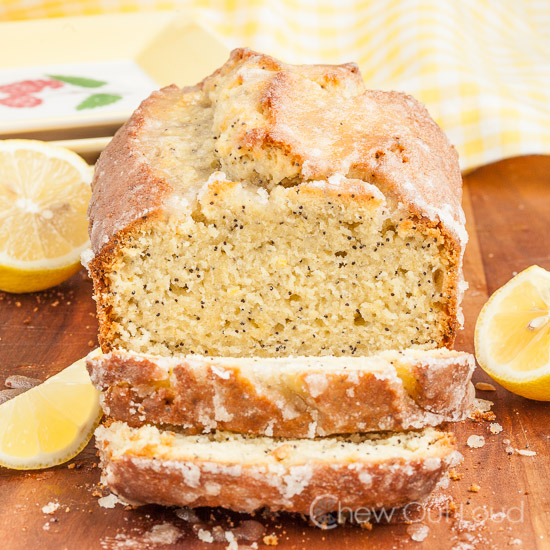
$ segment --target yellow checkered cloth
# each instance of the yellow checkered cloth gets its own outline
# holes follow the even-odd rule
[[[403,90],[423,101],[459,151],[462,168],[466,170],[506,157],[534,153],[550,153],[550,2],[545,0],[211,0],[166,1],[160,0],[88,0],[77,2],[54,0],[0,0],[0,21],[31,18],[166,9],[190,9],[198,21],[208,28],[230,47],[246,45],[293,63],[358,61],[368,88]]]

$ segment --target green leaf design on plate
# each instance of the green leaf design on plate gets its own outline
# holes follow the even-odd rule
[[[67,83],[78,86],[89,88],[94,88],[102,86],[108,83],[107,82],[83,77],[78,77],[59,75],[45,75],[50,78]]]
[[[89,109],[99,107],[106,105],[111,104],[122,99],[122,95],[110,94],[93,94],[81,102],[76,108],[78,110]]]

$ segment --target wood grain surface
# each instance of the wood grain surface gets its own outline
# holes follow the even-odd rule
[[[494,401],[495,421],[503,426],[503,432],[494,436],[489,430],[490,421],[466,421],[450,427],[455,433],[464,461],[456,470],[463,479],[450,481],[448,487],[439,490],[426,506],[398,514],[370,530],[353,525],[339,526],[331,530],[320,530],[298,517],[283,515],[275,517],[256,515],[262,534],[276,534],[279,549],[397,549],[408,548],[450,550],[519,548],[550,550],[550,404],[525,400],[497,386],[496,392],[477,392],[478,396]],[[175,510],[152,506],[126,510],[120,503],[110,510],[98,505],[98,496],[109,494],[98,485],[100,476],[93,441],[71,463],[43,471],[21,472],[0,469],[0,549],[66,549],[165,548],[208,549],[227,548],[228,541],[206,544],[196,537],[200,528],[212,531],[215,526],[235,531],[249,516],[208,509],[198,510],[199,524],[178,517]],[[488,296],[516,273],[535,263],[550,270],[550,156],[532,156],[512,159],[481,168],[465,178],[464,204],[470,239],[464,264],[470,287],[465,299],[465,330],[460,334],[456,348],[472,352],[475,321]],[[17,296],[0,293],[0,386],[8,375],[16,373],[42,378],[52,375],[97,346],[97,328],[91,284],[83,270],[60,287],[46,292]],[[485,446],[474,450],[465,444],[471,434],[484,435]],[[529,448],[537,453],[534,457],[506,453],[507,441],[515,449]],[[425,541],[416,543],[411,536],[420,525],[428,526]],[[51,516],[42,512],[42,507],[52,501],[61,505]],[[474,376],[474,381],[490,381],[479,368]],[[240,548],[249,548],[253,541],[238,540]],[[258,548],[265,548],[262,535],[257,540]]]

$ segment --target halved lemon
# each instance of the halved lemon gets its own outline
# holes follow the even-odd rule
[[[38,386],[0,405],[0,466],[22,470],[46,468],[66,462],[78,454],[88,443],[101,418],[102,413],[99,401],[99,394],[92,384],[85,366],[85,358],[79,360]]]
[[[88,245],[88,238],[86,212],[91,195],[90,183],[93,170],[80,156],[70,150],[34,140],[0,140],[0,290],[17,293],[37,291],[57,285],[80,270],[80,254]]]
[[[550,273],[538,266],[532,266],[517,275],[493,294],[483,308],[477,320],[475,332],[475,347],[477,359],[480,365],[489,375],[503,386],[514,393],[535,400],[550,401]]]

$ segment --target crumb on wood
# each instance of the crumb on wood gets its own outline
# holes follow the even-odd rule
[[[496,434],[494,435],[501,433],[503,430],[503,426],[498,423],[491,423],[489,427],[489,431],[493,434]]]
[[[467,443],[467,445],[471,448],[480,448],[484,446],[485,444],[485,440],[483,436],[476,435],[472,435],[468,438]]]
[[[531,457],[536,455],[537,454],[536,451],[529,450],[525,449],[516,449],[517,454],[524,456],[527,456]]]
[[[479,382],[475,384],[475,388],[478,390],[483,391],[496,391],[496,387],[493,385],[489,383],[481,382]]]
[[[469,492],[477,493],[479,492],[481,488],[478,484],[474,483],[472,483],[468,489]]]
[[[494,412],[490,411],[486,411],[484,412],[479,410],[475,410],[470,414],[470,418],[475,422],[488,421],[490,422],[495,420],[496,416]]]
[[[368,521],[365,521],[360,524],[360,525],[362,529],[365,529],[369,531],[372,531],[373,527],[372,523]]]
[[[455,503],[452,499],[450,499],[447,504],[446,508],[443,512],[443,514],[447,517],[451,517],[455,516],[457,509],[457,507]]]
[[[277,535],[273,534],[269,535],[265,535],[263,538],[263,543],[268,546],[277,546],[278,544],[278,539]]]
[[[448,475],[451,480],[456,481],[461,480],[464,476],[464,474],[456,471],[455,469],[451,469],[448,474]]]
[[[60,504],[56,501],[51,501],[46,505],[42,507],[42,512],[45,514],[53,514],[59,508]]]

